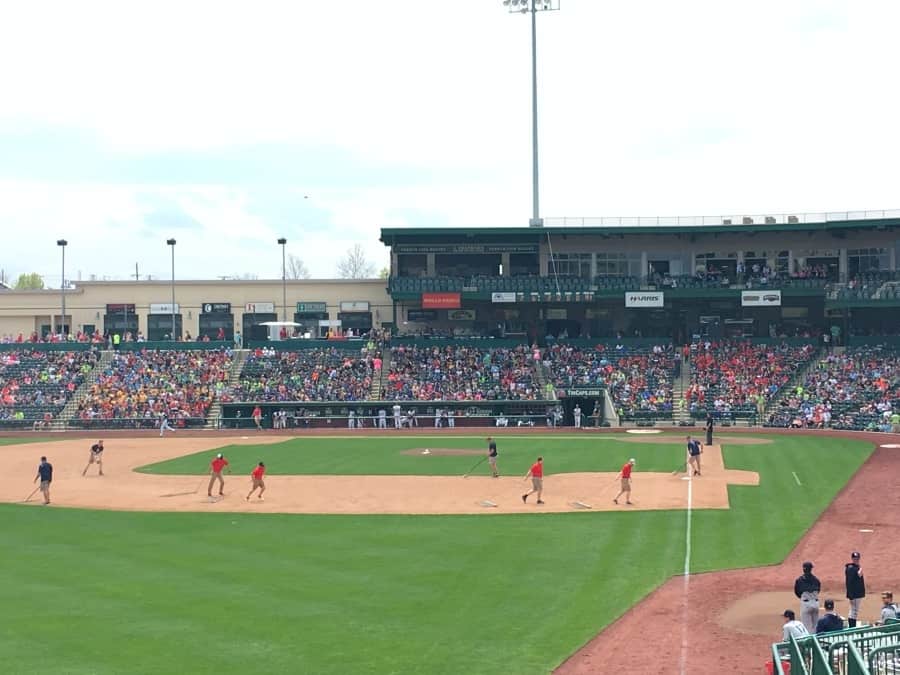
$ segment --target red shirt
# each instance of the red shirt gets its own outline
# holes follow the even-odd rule
[[[229,465],[228,461],[223,458],[216,458],[212,460],[211,465],[212,471],[215,473],[220,473],[224,467]]]
[[[262,480],[265,473],[265,467],[257,466],[252,472],[252,477],[258,480]]]
[[[260,408],[258,406],[256,407],[255,407],[252,413],[252,417],[261,417],[262,413]]]
[[[622,478],[630,478],[633,466],[629,461],[623,467],[621,471]]]
[[[535,462],[532,466],[530,471],[532,478],[542,478],[543,474],[543,466],[541,462]]]

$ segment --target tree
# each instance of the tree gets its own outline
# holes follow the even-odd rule
[[[286,265],[286,277],[289,279],[310,279],[310,273],[304,262],[298,257],[292,254],[288,254]]]
[[[363,248],[360,244],[356,244],[350,249],[348,249],[343,259],[339,260],[337,270],[340,277],[347,279],[358,279],[371,278],[375,271],[375,267],[366,257]]]
[[[37,273],[21,273],[18,278],[15,285],[15,290],[39,290],[44,289],[44,282],[42,277]]]
[[[385,266],[380,270],[378,275],[380,279],[388,279],[390,275],[390,271],[389,267]]]

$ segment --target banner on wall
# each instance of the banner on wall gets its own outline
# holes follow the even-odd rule
[[[275,307],[273,302],[247,302],[244,308],[245,313],[258,314],[270,314],[275,312]]]
[[[461,294],[457,292],[444,292],[440,293],[422,293],[421,306],[424,309],[457,309],[461,307]]]
[[[203,302],[201,305],[203,314],[227,314],[231,313],[231,303],[225,302]]]
[[[431,321],[437,321],[437,310],[423,310],[411,309],[407,311],[407,320],[412,322]]]
[[[174,309],[172,303],[151,303],[149,306],[149,314],[153,315],[160,314],[178,314],[180,311],[179,303],[174,303]]]
[[[781,290],[762,290],[760,291],[742,291],[741,298],[741,305],[747,307],[772,306],[781,306]]]
[[[455,321],[474,321],[476,318],[476,311],[473,309],[458,309],[448,311],[448,320]]]
[[[659,308],[664,307],[664,292],[625,292],[625,306],[633,308]]]
[[[493,292],[491,295],[491,299],[492,303],[513,303],[517,300],[515,292]]]

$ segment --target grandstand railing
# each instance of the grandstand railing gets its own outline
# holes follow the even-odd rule
[[[763,214],[718,215],[712,216],[687,216],[587,217],[547,217],[543,219],[546,226],[588,227],[617,226],[639,227],[644,226],[691,226],[734,225],[767,225],[839,222],[896,218],[900,218],[900,210],[870,210],[835,212]]]
[[[775,672],[784,675],[782,660],[790,660],[790,674],[807,673],[814,675],[848,674],[855,675],[869,675],[873,673],[900,673],[900,669],[889,655],[900,653],[900,623],[889,623],[883,626],[868,626],[809,636],[798,640],[792,637],[789,642],[772,644],[771,652]],[[871,668],[876,663],[886,662],[892,670]]]

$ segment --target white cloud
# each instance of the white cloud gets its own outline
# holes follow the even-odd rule
[[[277,277],[279,257],[271,252],[276,237],[287,236],[316,276],[331,276],[340,253],[350,244],[362,242],[374,260],[385,253],[377,238],[379,225],[418,225],[421,218],[456,225],[525,225],[531,212],[529,18],[507,14],[499,0],[287,3],[157,2],[152,5],[88,0],[80,3],[7,3],[0,11],[0,137],[27,140],[35,129],[63,129],[100,142],[93,157],[79,157],[90,145],[72,144],[68,156],[44,160],[66,176],[7,171],[0,187],[0,227],[21,235],[5,247],[1,267],[54,274],[56,237],[72,240],[69,255],[86,272],[124,277],[136,259],[151,274],[168,274],[167,232],[148,231],[148,208],[141,195],[156,194],[200,227],[179,231],[177,255],[187,276],[214,276],[242,271]],[[564,0],[562,10],[539,18],[542,210],[545,215],[688,215],[733,212],[819,211],[897,207],[891,160],[900,151],[893,29],[900,19],[900,7],[893,1],[761,0],[748,6],[712,1],[609,3]],[[207,181],[195,169],[186,182],[173,158],[170,182],[157,164],[146,184],[109,184],[86,170],[176,156],[240,157],[227,151],[262,144],[296,149],[297,183],[331,158],[324,185],[281,185],[270,193],[211,170]],[[276,174],[286,166],[282,157],[265,174]]]

